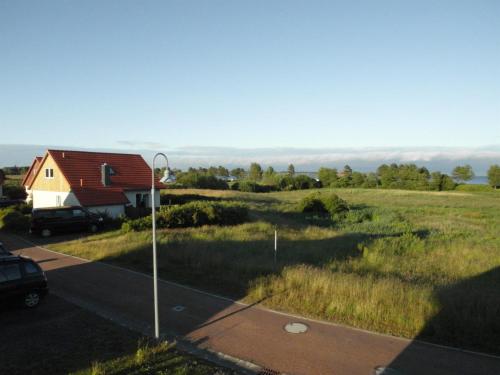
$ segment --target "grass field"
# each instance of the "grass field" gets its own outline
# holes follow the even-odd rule
[[[496,192],[429,192],[365,189],[337,189],[336,193],[349,203],[351,211],[344,221],[334,223],[320,218],[308,218],[297,211],[297,202],[312,191],[300,191],[259,194],[222,191],[178,190],[168,194],[199,194],[246,202],[250,208],[252,222],[232,227],[208,227],[159,231],[159,272],[162,277],[251,302],[262,300],[264,305],[277,309],[390,334],[500,354],[500,194]],[[55,243],[49,246],[55,250],[91,259],[105,261],[146,272],[151,272],[151,232],[127,233],[113,231],[66,242]],[[279,232],[278,263],[273,263],[274,228]]]

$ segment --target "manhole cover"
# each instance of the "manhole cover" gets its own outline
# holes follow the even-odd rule
[[[295,334],[304,333],[308,330],[308,326],[306,324],[295,322],[290,323],[286,324],[284,328],[286,332]]]
[[[399,371],[388,367],[384,367],[380,366],[375,368],[373,372],[373,375],[404,375]]]
[[[178,305],[172,308],[172,310],[176,312],[182,312],[185,308],[184,306]]]

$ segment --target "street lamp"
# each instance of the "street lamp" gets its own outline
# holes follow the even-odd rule
[[[156,218],[155,195],[155,161],[158,156],[163,156],[167,163],[167,167],[165,170],[164,175],[160,180],[161,183],[175,182],[175,177],[172,171],[170,170],[167,156],[162,153],[158,153],[153,157],[152,170],[152,186],[151,191],[152,213],[153,254],[153,272],[154,294],[154,307],[155,329],[155,338],[159,340],[159,325],[158,302],[157,274],[157,262],[156,239]]]

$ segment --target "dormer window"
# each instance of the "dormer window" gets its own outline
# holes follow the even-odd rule
[[[50,179],[54,178],[54,170],[51,168],[46,168],[45,171],[45,177],[46,179]]]

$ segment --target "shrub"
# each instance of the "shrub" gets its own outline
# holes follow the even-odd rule
[[[157,228],[171,228],[196,227],[206,225],[233,225],[242,223],[248,220],[248,212],[247,207],[239,203],[227,202],[194,201],[183,205],[169,206],[163,206],[157,214]],[[133,231],[140,231],[152,228],[152,222],[151,215],[140,219],[128,220],[122,225],[122,230],[126,232]]]
[[[185,187],[193,188],[206,189],[214,189],[225,190],[229,188],[227,182],[220,179],[212,175],[209,175],[197,172],[186,172],[179,175],[177,179],[177,182]]]
[[[23,215],[18,209],[11,207],[6,209],[0,210],[0,229],[3,229],[19,231],[25,231],[29,230],[30,223],[30,219],[28,215]]]
[[[327,213],[331,215],[334,220],[337,220],[345,215],[345,214],[349,209],[346,201],[343,200],[335,194],[331,193],[326,195],[316,192],[304,197],[299,203],[299,211],[306,213],[326,214]]]
[[[304,197],[299,203],[299,210],[304,213],[309,213],[322,214],[329,213],[323,201],[320,193],[314,193]]]
[[[3,188],[3,194],[9,198],[10,199],[25,199],[27,195],[25,190],[24,187],[17,185],[6,184]]]
[[[160,201],[161,205],[180,205],[188,203],[194,201],[219,201],[220,198],[201,195],[195,194],[162,194],[160,197]]]
[[[347,202],[339,197],[339,196],[333,193],[331,193],[321,198],[324,205],[327,210],[331,215],[340,214],[347,212],[349,210]]]
[[[240,191],[245,192],[257,192],[258,188],[258,184],[256,182],[250,181],[241,181],[238,186]]]
[[[459,184],[461,185],[457,185],[455,190],[465,192],[490,192],[495,190],[490,186],[488,185],[477,184]]]

